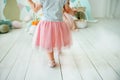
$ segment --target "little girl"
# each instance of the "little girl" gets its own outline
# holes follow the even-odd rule
[[[67,3],[66,4],[66,0],[39,0],[39,3],[36,3],[31,0],[28,0],[29,4],[30,4],[32,9],[36,12],[42,8],[42,11],[43,15],[42,19],[38,24],[34,35],[33,42],[36,47],[39,47],[44,49],[47,50],[48,53],[47,53],[49,61],[49,66],[51,67],[55,67],[56,65],[54,57],[54,49],[57,49],[58,51],[62,50],[60,49],[64,47],[70,46],[71,42],[71,35],[70,30],[69,28],[63,20],[62,15],[63,17],[63,9],[69,13],[70,14],[74,15],[76,13],[73,11],[71,11],[71,9]]]

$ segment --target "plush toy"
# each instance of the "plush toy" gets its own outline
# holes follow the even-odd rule
[[[10,28],[9,29],[9,25],[5,24],[1,24],[3,25],[0,25],[0,33],[5,33],[9,32]]]
[[[18,21],[14,20],[16,21],[12,21],[12,27],[15,29],[20,29],[22,26],[22,22]]]
[[[31,21],[27,22],[27,26],[25,30],[26,31],[31,35],[35,34],[34,33],[38,23],[39,23],[40,19],[41,18],[37,16],[42,16],[42,14],[39,15],[33,14],[33,17]]]
[[[39,22],[39,20],[33,20],[32,23],[33,26],[37,26],[37,25]]]
[[[85,20],[76,20],[75,22],[77,27],[81,29],[84,28],[88,27],[87,26],[87,21]]]
[[[87,24],[85,12],[85,7],[77,7],[79,8],[75,8],[77,9],[77,14],[76,12],[75,16],[77,19],[76,21],[75,19],[76,26],[79,28],[86,28],[87,26]]]
[[[38,21],[40,20],[36,19],[32,21],[31,22],[29,26],[30,26],[28,33],[32,35],[34,34],[36,28],[38,23],[40,22]]]
[[[12,29],[12,25],[11,21],[7,20],[0,20],[0,25],[4,24],[8,25],[10,29]]]
[[[78,11],[75,15],[77,19],[85,19],[85,15],[84,12],[79,11],[79,13]]]
[[[14,28],[12,29],[18,29],[22,27],[22,22],[14,20],[15,21],[4,20],[0,20],[0,33],[6,33],[10,31],[10,29]]]
[[[12,26],[11,21],[7,20],[0,20],[0,33],[3,33],[1,34],[9,32],[10,30],[11,28],[12,30]]]
[[[75,15],[76,18],[80,20],[80,19],[84,19],[85,20],[86,19],[85,12],[85,7],[78,7],[77,9],[76,7],[77,13]]]

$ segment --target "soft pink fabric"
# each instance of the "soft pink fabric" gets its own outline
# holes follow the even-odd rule
[[[67,24],[67,26],[71,28],[69,29],[73,29],[76,28],[75,23],[71,15],[65,12],[64,11],[63,17],[63,21]]]
[[[39,47],[43,48],[47,50],[51,50],[55,49],[59,50],[63,47],[65,47],[70,46],[71,42],[71,35],[69,27],[67,27],[66,23],[62,22],[58,22],[44,21],[40,21],[36,29],[33,40],[33,44],[37,47]]]

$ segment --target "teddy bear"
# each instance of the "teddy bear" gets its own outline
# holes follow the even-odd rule
[[[7,20],[6,21],[4,20],[0,20],[0,33],[6,33],[10,31],[11,28],[12,30],[12,25],[11,21]]]
[[[18,29],[22,27],[22,22],[16,20],[12,21],[8,20],[0,20],[0,33],[6,33],[10,31],[12,29]]]
[[[3,33],[1,34],[9,32],[10,28],[9,29],[9,25],[5,24],[1,24],[3,25],[0,25],[0,33]]]
[[[77,12],[76,12],[75,16],[77,19],[75,21],[77,27],[80,28],[86,28],[87,26],[87,22],[85,12],[85,7],[80,7],[76,8]]]

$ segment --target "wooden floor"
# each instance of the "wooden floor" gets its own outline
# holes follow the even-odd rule
[[[57,67],[56,67],[52,69],[48,67],[47,62],[47,58],[44,52],[33,49],[31,45],[32,40],[32,36],[27,33],[24,28],[20,29],[15,29],[10,32],[6,34],[0,34],[0,80],[120,80],[120,19],[101,19],[96,23],[88,23],[88,28],[82,29],[81,30],[72,32],[73,40],[73,44],[71,48],[69,49],[63,50],[61,55],[58,57],[56,54],[55,57],[57,63]]]

